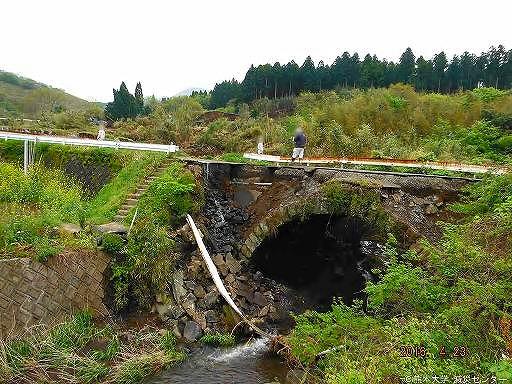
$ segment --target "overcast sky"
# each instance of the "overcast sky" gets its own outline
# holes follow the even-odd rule
[[[215,83],[233,77],[242,80],[250,64],[285,63],[293,59],[300,65],[308,54],[316,61],[330,62],[344,51],[376,54],[381,58],[396,60],[409,45],[416,55],[431,56],[442,49],[449,55],[466,51],[479,53],[493,45],[504,44],[507,49],[512,49],[512,0],[432,0],[428,1],[410,0],[350,0],[340,1],[258,0],[253,1],[203,0],[161,0],[87,0],[2,0],[0,6],[0,68],[43,82],[89,100],[108,101],[112,100],[112,89],[124,80],[132,92],[137,81],[141,81],[145,95],[171,96],[188,87],[212,88]]]

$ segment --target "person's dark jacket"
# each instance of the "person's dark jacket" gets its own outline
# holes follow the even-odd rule
[[[306,137],[304,133],[302,131],[301,133],[297,133],[294,138],[295,147],[298,148],[304,148],[306,144]]]

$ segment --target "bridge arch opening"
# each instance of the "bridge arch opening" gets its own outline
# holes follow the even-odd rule
[[[361,297],[365,282],[373,277],[369,272],[373,257],[382,249],[377,243],[369,242],[366,238],[371,229],[361,218],[350,216],[335,216],[328,214],[313,214],[304,220],[294,219],[279,226],[276,233],[265,238],[252,254],[251,263],[254,270],[259,271],[266,277],[291,288],[304,305],[303,309],[328,310],[335,297],[341,299],[348,305],[355,299]]]

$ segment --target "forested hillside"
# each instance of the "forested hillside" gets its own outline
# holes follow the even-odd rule
[[[230,101],[239,102],[248,102],[263,97],[274,98],[294,96],[304,91],[316,92],[322,90],[334,89],[338,87],[371,88],[385,87],[397,83],[411,84],[419,91],[430,91],[440,93],[451,93],[459,90],[472,89],[480,85],[502,89],[509,89],[512,84],[512,50],[507,51],[502,44],[478,55],[466,51],[449,59],[444,52],[439,52],[431,58],[416,56],[411,48],[407,48],[396,63],[385,59],[380,59],[375,55],[368,54],[363,58],[357,53],[352,54],[345,52],[330,64],[321,61],[316,65],[309,55],[300,67],[294,60],[283,65],[279,63],[251,66],[247,72],[243,81],[239,82],[235,79],[217,84],[211,94],[211,108],[225,107]]]
[[[88,108],[91,103],[67,93],[59,89],[53,88],[45,84],[7,72],[0,70],[0,117],[19,117],[38,118],[41,113],[57,112],[65,110],[75,110]]]

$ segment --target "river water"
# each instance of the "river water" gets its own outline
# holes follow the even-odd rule
[[[250,384],[285,383],[288,369],[284,361],[269,352],[268,340],[262,339],[258,339],[230,348],[214,348],[203,346],[193,349],[188,357],[181,365],[170,368],[147,382],[149,384]]]

